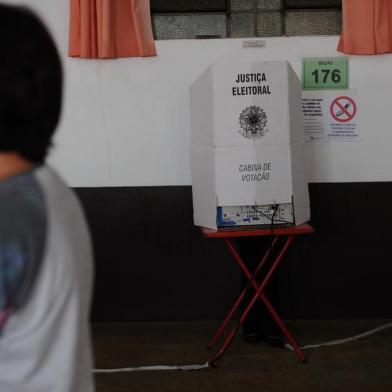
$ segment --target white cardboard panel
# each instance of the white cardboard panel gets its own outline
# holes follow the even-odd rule
[[[245,148],[192,146],[192,167],[194,218],[195,224],[206,227],[216,228],[216,212],[218,206],[236,206],[259,205],[294,202],[295,219],[297,224],[308,221],[310,216],[308,188],[304,168],[304,143],[300,142],[289,145],[263,146]],[[242,176],[264,176],[267,171],[269,175],[268,179],[255,178],[248,181],[243,179]],[[267,164],[270,170],[260,170]]]
[[[303,140],[303,130],[301,125],[298,121],[298,112],[301,116],[301,89],[298,79],[286,61],[278,62],[221,63],[210,66],[191,86],[192,142],[194,144],[222,147],[268,144],[288,144],[292,142]],[[250,121],[255,118],[256,113],[259,117],[257,131],[261,132],[263,136],[253,137],[249,134],[252,127]],[[289,86],[296,91],[289,94]],[[289,117],[294,114],[294,121]]]
[[[288,117],[288,81],[287,66],[285,62],[251,62],[249,63],[222,63],[213,65],[214,105],[214,118],[215,146],[242,146],[251,144],[290,144],[290,133]],[[248,139],[241,135],[240,114],[248,112],[250,107],[255,107],[264,111],[266,118],[265,135],[258,139]],[[237,91],[259,89],[265,88],[271,94],[256,95],[252,93],[248,95],[233,95],[233,90]],[[235,82],[237,81],[257,76],[265,76],[266,81],[256,82]]]
[[[291,145],[291,159],[292,175],[293,193],[294,209],[296,224],[300,224],[309,221],[310,217],[310,204],[307,177],[305,163],[305,142],[299,142]]]
[[[302,103],[302,86],[300,81],[294,72],[291,66],[289,64],[288,68],[289,74],[289,86],[288,92],[289,106],[289,116],[291,135],[291,143],[304,142],[305,140],[303,120]]]
[[[219,147],[215,149],[216,169],[216,184],[217,202],[219,206],[263,205],[263,204],[286,203],[290,203],[292,197],[291,178],[290,155],[290,145],[277,145],[275,146],[241,147],[232,148],[228,147]]]
[[[212,73],[209,68],[190,86],[190,107],[193,109],[190,111],[191,123],[191,141],[192,145],[210,146],[214,147],[214,121],[213,100],[213,94]]]
[[[204,71],[191,87],[192,149],[192,173],[195,223],[215,227],[216,211],[217,206],[241,206],[291,203],[295,192],[294,203],[298,211],[298,219],[302,221],[309,213],[309,202],[304,163],[304,140],[301,110],[302,105],[301,88],[298,79],[286,61],[278,62],[261,62],[214,64]],[[247,134],[248,130],[259,132],[255,137]],[[291,150],[293,140],[297,141],[297,147]],[[210,173],[213,166],[214,175]],[[298,169],[302,173],[295,173]]]
[[[191,164],[192,182],[194,221],[195,224],[201,226],[213,228],[216,228],[216,214],[217,208],[215,186],[215,174],[214,149],[210,147],[192,146],[191,150],[192,166]]]

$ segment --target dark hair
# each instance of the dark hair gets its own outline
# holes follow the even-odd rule
[[[60,117],[62,94],[62,71],[60,59],[55,45],[49,33],[37,16],[25,8],[0,5],[0,51],[1,55],[0,66],[0,152],[6,152],[15,151],[31,162],[40,163],[44,161],[51,144],[51,139]]]

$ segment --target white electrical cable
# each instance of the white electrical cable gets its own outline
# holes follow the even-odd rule
[[[199,365],[184,365],[182,366],[178,365],[168,366],[164,365],[150,366],[143,366],[126,368],[114,369],[94,369],[93,373],[112,373],[125,372],[146,371],[169,370],[198,370],[203,369],[211,367],[207,361],[205,364]]]
[[[182,366],[178,365],[166,366],[168,365],[145,366],[134,367],[114,369],[94,369],[93,372],[96,373],[113,373],[126,372],[147,371],[170,370],[199,370],[209,368],[210,366],[208,362],[204,364],[200,365],[184,365]],[[304,349],[316,348],[324,346],[331,346],[336,345],[343,344],[363,338],[378,332],[386,329],[392,327],[392,322],[389,322],[371,330],[348,338],[335,340],[328,342],[318,344],[314,344],[306,345],[299,348]],[[293,350],[292,346],[286,343],[285,347],[291,350]]]
[[[392,322],[389,322],[371,330],[348,338],[335,340],[328,342],[318,344],[314,344],[306,345],[299,348],[303,349],[318,348],[324,346],[331,346],[336,345],[343,344],[360,339],[366,337],[375,333],[386,329],[392,327]],[[293,350],[293,348],[290,344],[286,344],[285,347],[291,350]]]

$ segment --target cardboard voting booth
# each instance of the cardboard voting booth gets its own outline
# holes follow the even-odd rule
[[[191,157],[194,221],[196,225],[213,228],[222,226],[273,224],[300,224],[310,219],[308,188],[305,172],[304,139],[302,120],[302,94],[300,82],[288,63],[283,61],[216,64],[210,66],[190,87],[192,139]]]

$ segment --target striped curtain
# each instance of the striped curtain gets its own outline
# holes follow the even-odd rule
[[[149,0],[70,0],[69,56],[87,58],[110,58],[127,57],[156,56],[155,44],[152,31]]]
[[[343,0],[343,29],[338,47],[339,51],[350,54],[375,54],[392,52],[392,0]]]

